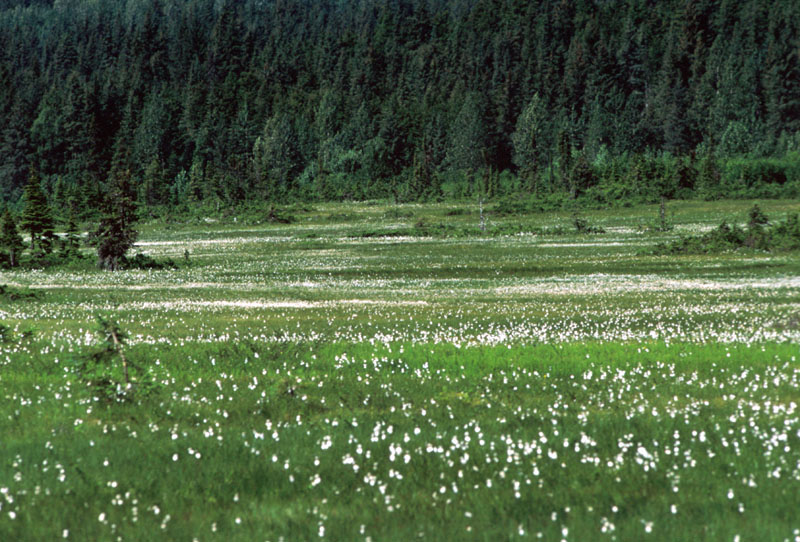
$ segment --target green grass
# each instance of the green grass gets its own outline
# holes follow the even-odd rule
[[[0,321],[10,328],[10,341],[0,346],[0,540],[177,540],[442,540],[562,540],[792,540],[800,534],[796,511],[800,505],[800,324],[800,267],[796,253],[734,252],[720,255],[652,256],[642,249],[744,214],[752,202],[674,203],[676,232],[650,233],[636,226],[658,215],[655,207],[585,213],[608,234],[361,238],[355,233],[376,228],[412,228],[419,219],[473,229],[478,219],[473,205],[323,205],[296,214],[297,223],[174,225],[170,232],[145,224],[140,250],[158,258],[181,259],[188,248],[192,265],[174,270],[105,273],[87,269],[0,273],[0,283],[37,292],[37,297],[1,301]],[[73,373],[76,359],[94,349],[93,320],[97,313],[111,315],[129,333],[128,360],[152,369],[156,384],[116,403],[102,399]],[[569,225],[569,213],[497,218],[524,230]],[[796,202],[760,202],[768,216],[799,210]]]

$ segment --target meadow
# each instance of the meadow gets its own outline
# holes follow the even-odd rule
[[[400,205],[377,203],[322,204],[290,210],[292,223],[276,223],[256,213],[191,221],[160,220],[143,223],[136,251],[178,264],[174,269],[103,272],[87,266],[37,271],[0,271],[0,283],[36,293],[34,298],[0,300],[0,320],[8,329],[6,342],[0,342],[0,540],[523,540],[800,540],[800,254],[742,250],[708,255],[653,255],[655,244],[716,227],[723,219],[744,222],[751,202],[671,202],[669,231],[656,231],[657,206],[587,211],[580,216],[605,233],[578,233],[571,212],[508,216],[490,212],[483,232],[478,206],[471,203]],[[114,319],[127,334],[125,356],[138,370],[136,388],[110,396],[79,375],[80,360],[99,347],[96,316]],[[798,201],[761,201],[761,208],[774,220],[800,209]]]

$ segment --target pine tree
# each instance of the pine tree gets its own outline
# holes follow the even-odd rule
[[[559,170],[559,175],[564,189],[570,189],[570,175],[572,168],[572,158],[573,144],[568,124],[561,128],[558,134],[557,148],[559,160],[558,164]]]
[[[595,174],[586,157],[585,152],[581,151],[571,168],[569,176],[570,197],[574,199],[581,195],[596,182]]]
[[[717,167],[716,157],[712,148],[703,156],[698,165],[697,183],[697,190],[700,195],[709,200],[715,198],[718,194],[719,189],[720,173]]]
[[[450,143],[447,151],[446,160],[449,167],[464,174],[469,184],[473,176],[485,163],[486,149],[486,130],[483,115],[483,104],[479,93],[472,92],[465,97],[461,108],[450,129]]]
[[[25,206],[20,225],[21,229],[30,233],[31,239],[30,249],[33,254],[39,256],[49,254],[52,250],[52,242],[54,238],[52,214],[45,195],[41,189],[39,177],[36,171],[32,168],[29,175],[28,183],[25,188],[24,193]]]
[[[162,164],[157,158],[153,158],[146,168],[145,167],[143,182],[140,188],[139,200],[147,206],[152,206],[159,205],[165,202],[168,188],[165,172]]]
[[[547,151],[544,139],[544,131],[547,113],[538,94],[535,94],[518,118],[515,131],[511,137],[514,148],[514,162],[519,169],[520,175],[528,191],[534,192],[537,188],[536,183],[540,169],[544,164],[544,157]]]
[[[65,236],[61,239],[60,256],[65,259],[72,259],[80,257],[80,233],[76,221],[74,213],[70,212],[66,229]]]
[[[0,228],[0,251],[4,252],[7,256],[11,267],[16,267],[19,262],[19,256],[25,247],[22,237],[18,233],[15,221],[10,211],[6,210],[3,216]]]
[[[113,271],[118,269],[125,255],[135,242],[138,236],[135,226],[138,219],[137,215],[136,194],[131,182],[130,170],[112,170],[111,186],[103,205],[102,216],[96,232],[96,239],[99,267]]]
[[[202,160],[197,156],[195,156],[188,174],[187,189],[187,195],[188,203],[197,203],[203,200],[204,194],[204,176]]]

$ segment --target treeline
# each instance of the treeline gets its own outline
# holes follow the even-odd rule
[[[78,0],[1,0],[0,15],[0,198],[20,212],[24,185],[34,171],[55,211],[87,220],[110,191],[112,172],[129,175],[141,210],[189,207],[218,209],[252,202],[390,197],[402,200],[482,195],[545,206],[572,200],[601,203],[672,197],[796,197],[800,192],[800,6],[796,0],[585,0],[353,0],[133,0],[113,2]]]

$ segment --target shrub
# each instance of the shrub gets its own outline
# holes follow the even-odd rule
[[[30,289],[25,287],[21,288],[0,284],[0,300],[9,302],[28,299],[34,299],[39,297],[39,293]]]
[[[786,251],[800,249],[800,220],[797,214],[790,214],[785,221],[770,227],[768,219],[756,204],[748,212],[749,220],[747,231],[735,225],[730,226],[725,220],[715,229],[703,235],[687,237],[683,237],[671,243],[662,243],[656,246],[653,253],[662,255],[675,254],[704,254],[731,251],[746,248],[770,251]]]
[[[96,397],[110,402],[114,401],[118,402],[131,400],[148,394],[158,387],[158,381],[151,369],[129,359],[125,352],[127,335],[116,322],[102,315],[98,315],[95,333],[99,340],[97,348],[73,360],[73,376],[88,387]]]
[[[605,231],[602,227],[590,225],[587,220],[577,215],[573,215],[573,224],[577,232],[583,234],[596,234],[605,233]]]
[[[120,265],[120,269],[154,270],[177,269],[178,267],[177,263],[172,259],[168,259],[161,261],[155,259],[147,254],[139,253],[130,258],[123,258]],[[187,255],[185,253],[184,258],[188,261]]]

